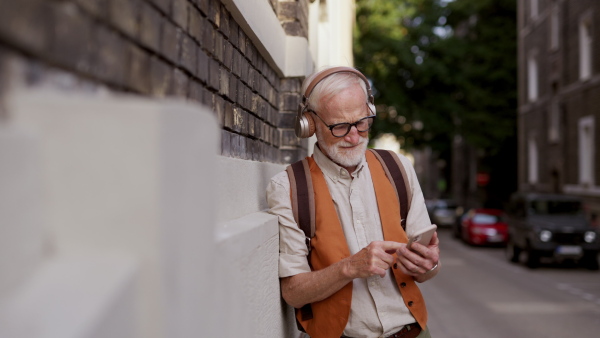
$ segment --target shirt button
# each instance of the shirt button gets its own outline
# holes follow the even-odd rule
[[[410,307],[413,305],[413,301],[409,301],[408,304],[409,308]]]
[[[406,285],[405,281],[404,283],[403,281],[400,285],[401,288],[404,288]]]

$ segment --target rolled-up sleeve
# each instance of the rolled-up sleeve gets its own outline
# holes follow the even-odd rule
[[[305,237],[304,233],[298,226],[293,217],[290,195],[290,186],[287,173],[283,171],[272,178],[267,187],[266,195],[271,214],[278,216],[279,226],[279,278],[292,276],[301,273],[311,271],[307,259],[308,251],[305,242]]]

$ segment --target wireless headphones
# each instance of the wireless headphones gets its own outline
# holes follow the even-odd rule
[[[370,110],[375,113],[374,99],[370,85],[366,77],[359,71],[350,67],[333,67],[319,72],[307,87],[298,108],[298,113],[295,120],[295,132],[297,137],[302,138],[307,138],[313,135],[316,129],[314,120],[310,113],[307,111],[308,107],[308,100],[313,90],[317,85],[319,83],[327,77],[336,73],[345,72],[356,74],[358,76],[364,81],[366,85],[368,101],[367,102]]]

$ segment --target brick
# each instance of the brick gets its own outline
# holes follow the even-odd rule
[[[230,96],[229,88],[230,86],[230,73],[225,68],[221,67],[220,69],[219,82],[220,80],[219,90],[219,94],[228,97]]]
[[[231,133],[227,131],[223,130],[221,132],[221,155],[229,157],[231,157]]]
[[[217,118],[221,126],[223,126],[231,129],[233,125],[233,111],[234,107],[233,103],[226,101],[224,103],[224,108],[222,112],[217,112]],[[226,121],[227,118],[227,123]]]
[[[223,37],[219,34],[217,33],[215,34],[214,45],[214,56],[219,62],[223,63],[223,49],[225,41]]]
[[[103,80],[110,82],[114,84],[123,85],[124,75],[126,72],[126,61],[125,57],[126,51],[124,42],[120,36],[113,32],[99,25],[96,30],[96,44],[103,47],[98,49],[95,55],[96,57],[92,71],[94,75]]]
[[[161,46],[160,53],[172,62],[176,64],[178,63],[180,44],[180,40],[182,37],[182,31],[174,25],[168,21],[164,21],[161,42]]]
[[[306,33],[300,22],[283,22],[282,25],[286,34],[286,35],[293,36],[306,37]]]
[[[160,50],[161,36],[161,28],[163,20],[159,12],[153,7],[145,3],[143,3],[141,7],[140,34],[140,41],[143,45],[152,50],[157,52]]]
[[[225,6],[221,6],[221,23],[219,27],[219,28],[222,33],[224,37],[228,38],[230,34],[230,21],[231,19],[230,14],[227,10]]]
[[[281,96],[281,100],[279,109],[283,111],[296,111],[300,102],[300,94],[298,93],[283,93],[279,96]]]
[[[181,70],[176,68],[173,72],[173,85],[168,93],[174,96],[183,98],[187,98],[188,96],[189,79],[187,75]]]
[[[139,0],[109,0],[108,7],[109,5],[109,17],[112,24],[120,31],[133,38],[137,38],[138,34],[138,23],[141,4]]]
[[[219,91],[220,80],[219,79],[220,73],[220,69],[219,65],[217,61],[213,59],[209,59],[209,66],[208,87],[212,88],[218,91]]]
[[[247,134],[247,118],[248,114],[245,110],[237,108],[238,109],[234,109],[233,114],[233,130],[243,134]]]
[[[209,7],[207,17],[210,22],[212,22],[218,29],[220,26],[220,9],[221,5],[220,1],[216,0],[209,0]]]
[[[172,0],[145,0],[154,3],[163,14],[167,14],[169,13],[169,9],[170,1]]]
[[[208,88],[203,87],[202,92],[203,99],[202,103],[206,105],[207,106],[212,108],[213,103],[215,96],[212,92],[207,89]]]
[[[218,118],[225,115],[226,103],[226,101],[221,97],[217,95],[213,95],[213,103],[212,110],[216,117]]]
[[[181,50],[180,65],[191,73],[195,75],[197,72],[197,52],[199,47],[189,36],[184,34],[182,38],[181,46]]]
[[[256,125],[257,125],[258,122],[256,116],[249,114],[248,117],[249,121],[248,126],[248,133],[250,136],[258,138]]]
[[[230,147],[231,152],[231,156],[234,157],[241,158],[244,153],[246,150],[246,145],[244,142],[243,144],[240,142],[242,138],[240,135],[231,133],[231,149]]]
[[[209,70],[209,58],[205,52],[199,48],[197,48],[197,77],[202,81],[206,83],[208,82]]]
[[[236,21],[232,18],[229,19],[230,27],[228,36],[229,40],[234,47],[238,49],[239,39],[239,27]]]
[[[55,24],[53,25],[50,52],[53,60],[64,67],[86,73],[90,73],[92,66],[92,58],[94,55],[92,52],[92,28],[91,23],[85,16],[80,13],[78,9],[71,4],[63,4],[54,5],[53,15]]]
[[[238,50],[232,48],[232,58],[231,56],[232,61],[231,68],[230,68],[233,74],[234,74],[238,77],[240,77],[241,73],[241,68],[242,56]]]
[[[10,1],[2,0],[0,3],[0,40],[4,41],[8,41],[28,51],[37,53],[46,51],[50,43],[50,35],[52,24],[52,15],[48,14],[52,12],[52,7],[57,5],[33,0],[16,0]]]
[[[284,1],[285,2],[280,2],[277,12],[280,21],[284,21],[295,20],[297,17],[298,6],[298,2],[294,2]]]
[[[215,36],[215,31],[213,27],[206,19],[202,19],[203,21],[203,27],[204,31],[203,32],[201,46],[211,54],[214,54]]]
[[[107,15],[107,0],[75,0],[81,7],[85,11],[91,15],[98,18],[105,18]]]
[[[202,89],[203,89],[202,85],[199,82],[192,80],[189,81],[188,97],[189,99],[198,103],[202,103],[202,97],[203,93]]]
[[[199,8],[203,13],[206,17],[209,13],[209,0],[196,0],[196,2]]]
[[[279,121],[276,125],[280,128],[289,129],[294,128],[295,124],[295,120],[297,115],[296,113],[283,113],[279,115]]]
[[[229,97],[230,99],[235,101],[237,98],[237,93],[238,89],[239,81],[236,77],[231,74],[229,74]]]
[[[128,86],[138,92],[144,94],[151,94],[151,79],[149,69],[151,68],[150,63],[150,56],[142,49],[134,45],[130,45],[130,49],[129,56],[130,54],[129,71],[127,81]]]
[[[199,11],[195,8],[190,6],[189,11],[189,33],[198,43],[202,43],[203,27],[203,19]]]
[[[239,109],[239,107],[234,107],[233,103],[230,105],[226,106],[224,111],[223,118],[223,127],[227,128],[232,130],[234,125],[234,110]]]
[[[300,78],[283,78],[280,82],[280,86],[279,88],[281,92],[300,92],[301,90],[301,82]]]
[[[242,55],[245,55],[246,53],[246,47],[247,43],[246,36],[242,29],[239,29],[238,32],[239,33],[238,38],[238,47]]]
[[[172,7],[171,8],[171,17],[178,26],[184,30],[182,31],[187,31],[188,27],[188,4],[187,0],[171,0]]]
[[[155,56],[151,58],[151,65],[150,69],[151,79],[151,83],[152,95],[158,97],[165,97],[170,90],[172,78],[172,72],[169,66],[162,60]]]

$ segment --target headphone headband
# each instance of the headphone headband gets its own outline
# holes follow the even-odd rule
[[[302,104],[305,105],[313,90],[316,86],[320,82],[327,77],[336,73],[345,72],[353,73],[361,78],[366,84],[367,94],[369,102],[373,103],[373,98],[370,85],[367,78],[359,71],[353,68],[340,66],[341,67],[333,67],[325,70],[319,73],[311,82],[307,87],[305,92],[302,98]]]
[[[315,131],[315,126],[313,118],[309,114],[305,112],[308,106],[308,98],[317,84],[327,77],[334,74],[343,72],[352,73],[358,76],[364,81],[367,92],[367,103],[372,112],[375,112],[374,103],[374,99],[371,88],[367,78],[359,71],[350,67],[333,67],[322,71],[317,74],[307,87],[298,108],[298,114],[295,121],[295,132],[297,137],[304,138],[312,136]]]

